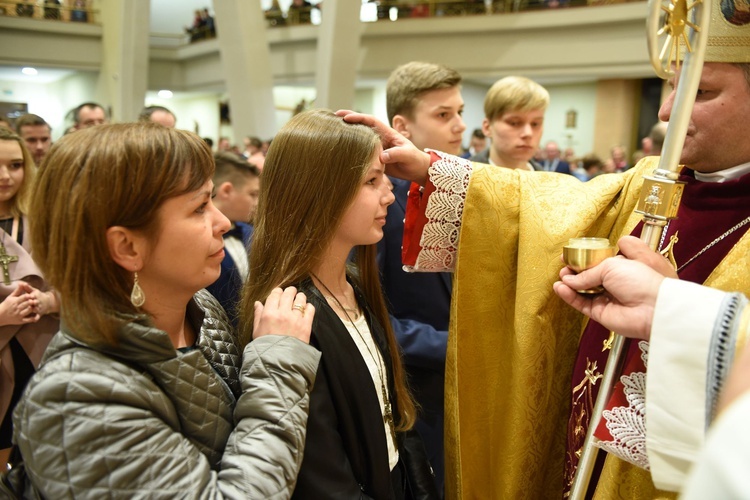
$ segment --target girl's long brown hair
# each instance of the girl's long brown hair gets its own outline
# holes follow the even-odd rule
[[[380,139],[372,129],[361,125],[348,124],[328,110],[312,110],[297,115],[284,126],[274,138],[265,161],[250,257],[250,274],[243,293],[241,317],[245,318],[241,334],[244,341],[249,342],[252,337],[253,304],[257,301],[264,301],[274,287],[296,284],[310,276],[333,239],[341,218],[361,187]],[[349,276],[363,292],[368,304],[385,331],[392,358],[394,385],[398,403],[398,431],[408,430],[413,426],[416,416],[415,405],[407,388],[399,348],[392,329],[380,284],[375,245],[358,247],[354,264],[359,271]]]

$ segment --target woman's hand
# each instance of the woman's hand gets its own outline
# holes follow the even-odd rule
[[[265,305],[258,301],[254,304],[254,320],[253,339],[266,335],[284,335],[294,337],[308,344],[309,342],[315,309],[312,304],[307,303],[304,293],[297,293],[296,287],[289,287],[283,290],[279,288],[274,288],[266,300]]]
[[[16,289],[0,303],[0,325],[19,325],[37,322],[40,317],[37,311],[39,304],[38,300],[33,294],[34,288],[25,282],[19,281]]]
[[[35,311],[38,315],[42,316],[52,314],[59,313],[59,302],[56,293],[53,291],[44,292],[31,286],[31,290],[30,294],[37,300],[38,305]]]
[[[340,110],[335,113],[343,118],[346,122],[363,124],[373,128],[380,136],[384,150],[381,154],[380,159],[386,166],[386,173],[391,176],[415,182],[423,186],[427,183],[430,160],[429,154],[419,150],[404,136],[384,123],[372,116],[347,110]]]

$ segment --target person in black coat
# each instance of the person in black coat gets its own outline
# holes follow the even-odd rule
[[[382,237],[388,207],[395,200],[378,154],[382,151],[378,135],[369,127],[348,124],[327,110],[311,110],[296,115],[275,137],[266,159],[251,251],[249,277],[243,296],[243,314],[250,313],[271,283],[293,285],[312,299],[316,310],[311,343],[323,353],[311,399],[304,456],[293,498],[375,498],[380,499],[437,498],[437,491],[419,434],[412,429],[418,413],[408,389],[398,347],[380,287],[376,258],[376,244]],[[252,321],[245,322],[242,335],[246,340],[252,336]],[[357,257],[348,264],[353,249]]]

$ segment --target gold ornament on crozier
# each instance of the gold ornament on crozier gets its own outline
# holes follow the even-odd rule
[[[701,32],[700,27],[689,21],[689,13],[703,0],[697,0],[689,5],[687,0],[670,0],[666,5],[662,5],[661,9],[666,13],[664,21],[664,26],[656,33],[660,36],[667,35],[660,53],[660,58],[665,64],[665,69],[669,70],[673,63],[679,71],[680,65],[680,45],[684,44],[687,51],[692,53],[692,48],[686,31],[688,27],[692,28],[695,32]]]

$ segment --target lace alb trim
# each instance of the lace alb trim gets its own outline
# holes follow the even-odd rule
[[[428,170],[429,177],[436,189],[429,197],[426,210],[427,223],[424,227],[420,242],[421,250],[412,270],[436,272],[453,271],[455,263],[462,216],[472,168],[471,161],[436,151],[433,152],[441,158],[432,164]]]
[[[605,451],[641,468],[650,470],[646,449],[646,427],[645,423],[646,407],[646,372],[634,372],[629,375],[623,375],[620,380],[624,386],[624,393],[628,402],[628,407],[617,407],[602,412],[607,428],[614,439],[611,441],[601,441],[596,444]],[[638,345],[641,351],[641,358],[645,366],[647,366],[649,344],[642,340]]]

